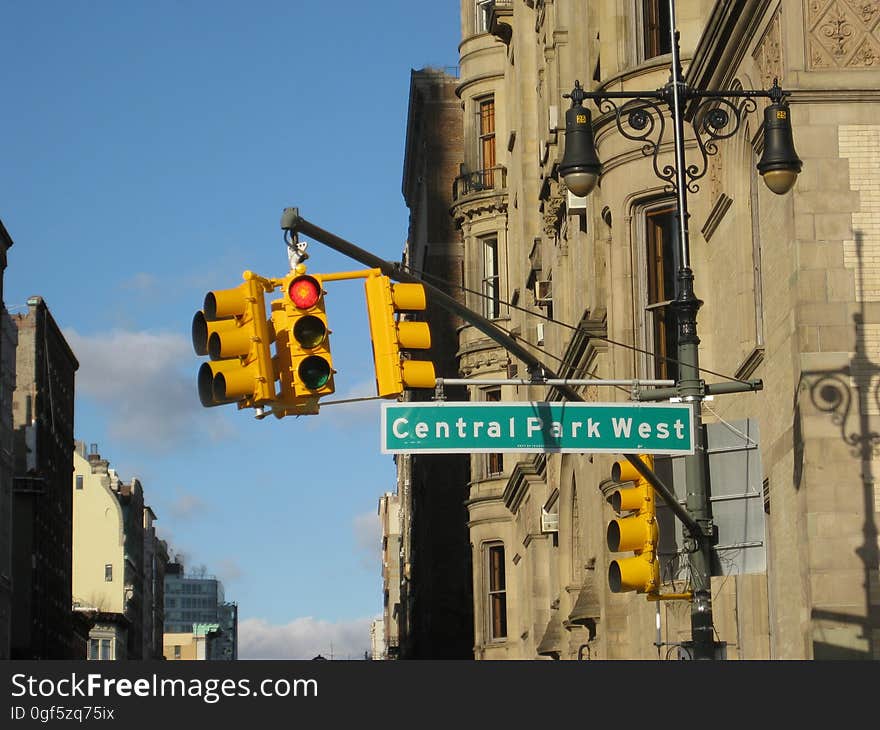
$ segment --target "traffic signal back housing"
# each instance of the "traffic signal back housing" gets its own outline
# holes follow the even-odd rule
[[[624,592],[635,591],[639,593],[655,594],[659,592],[660,585],[658,552],[659,532],[656,514],[655,492],[652,486],[628,460],[614,462],[612,469],[612,480],[623,484],[612,492],[609,498],[613,509],[621,516],[612,520],[607,527],[607,544],[610,552],[633,552],[633,557],[613,559],[609,564],[608,575],[609,586],[612,592]],[[640,454],[639,458],[649,469],[653,469],[653,456]]]

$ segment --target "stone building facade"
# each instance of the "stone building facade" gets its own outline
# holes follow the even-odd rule
[[[400,515],[399,600],[386,627],[397,626],[397,654],[400,658],[451,659],[469,658],[472,653],[472,614],[470,554],[465,503],[468,496],[469,458],[461,454],[400,454],[395,457],[398,471],[397,506]],[[410,214],[408,235],[402,261],[404,268],[455,299],[461,300],[463,245],[447,212],[451,203],[451,181],[457,173],[462,148],[459,103],[455,93],[457,79],[443,70],[428,68],[411,72],[402,190]],[[431,331],[431,357],[437,378],[458,378],[457,345],[458,318],[429,302],[423,316]],[[408,391],[404,397],[409,400],[431,400],[434,390]],[[447,397],[460,400],[466,394],[460,386],[449,389]],[[390,636],[388,647],[396,642]]]
[[[7,263],[7,251],[13,244],[13,240],[0,220],[0,660],[10,658],[10,638],[12,614],[12,543],[13,485],[13,444],[12,399],[15,386],[15,368],[17,337],[17,330],[6,309],[3,294],[3,279]]]
[[[154,525],[155,513],[144,501],[143,485],[137,477],[125,483],[92,443],[87,451],[85,442],[76,441],[73,456],[73,560],[72,592],[73,604],[78,613],[94,620],[89,637],[89,659],[154,659],[163,657],[164,593],[164,573],[168,558],[167,544],[158,538]]]
[[[687,123],[686,162],[706,168],[688,197],[690,252],[698,312],[699,357],[705,383],[761,380],[761,389],[703,401],[701,417],[710,434],[743,439],[758,476],[715,477],[709,487],[719,522],[719,566],[711,582],[715,634],[729,659],[880,658],[880,597],[877,528],[880,504],[873,477],[878,420],[877,383],[880,346],[880,209],[875,171],[880,157],[880,3],[831,0],[678,0],[675,11],[686,83],[698,89],[768,89],[776,78],[789,95],[795,146],[804,167],[791,193],[779,196],[766,189],[755,167],[762,151],[763,97],[744,112],[742,126],[705,160]],[[468,305],[517,337],[560,377],[618,379],[673,377],[676,369],[668,271],[675,263],[675,199],[656,171],[674,163],[669,124],[657,161],[621,133],[610,110],[590,106],[602,174],[598,187],[586,199],[571,196],[557,170],[565,146],[564,117],[576,79],[588,90],[630,91],[659,89],[670,79],[669,3],[638,0],[461,0],[460,97],[464,141],[450,209],[464,246],[463,272]],[[484,659],[571,659],[678,658],[691,633],[688,601],[651,602],[636,593],[610,593],[605,527],[614,514],[606,500],[613,454],[503,454],[473,454],[468,505],[473,582],[474,657]],[[459,372],[474,380],[470,400],[534,401],[560,397],[546,386],[479,386],[479,379],[526,377],[522,362],[467,324],[459,330]],[[670,531],[664,565],[663,593],[687,589],[686,555]],[[584,401],[629,401],[630,390],[578,385]],[[657,469],[676,474],[675,464],[658,459]],[[674,477],[675,494],[684,501],[684,483]],[[748,540],[738,535],[749,515]]]

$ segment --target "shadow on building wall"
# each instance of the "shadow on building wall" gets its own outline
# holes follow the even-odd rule
[[[806,388],[813,407],[826,414],[839,429],[840,437],[860,463],[860,484],[864,514],[861,543],[855,552],[862,564],[865,601],[864,616],[814,608],[811,613],[812,620],[859,626],[867,647],[865,651],[814,640],[813,649],[814,659],[874,659],[880,656],[878,641],[880,630],[880,552],[878,548],[878,532],[875,520],[875,482],[873,472],[873,460],[880,445],[880,433],[872,429],[872,415],[876,416],[880,407],[880,364],[871,361],[867,348],[864,274],[863,232],[857,231],[855,237],[857,293],[861,292],[859,310],[853,314],[855,347],[848,364],[838,369],[804,371],[795,394],[794,446],[795,450],[793,481],[796,490],[803,486],[804,450],[802,418],[799,395]]]

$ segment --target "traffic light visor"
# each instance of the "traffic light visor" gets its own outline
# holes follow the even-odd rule
[[[632,487],[620,489],[616,489],[611,495],[610,499],[612,508],[617,512],[640,510],[653,495],[649,493],[649,489],[644,487]]]
[[[397,283],[391,286],[391,295],[394,308],[399,311],[418,311],[425,310],[427,305],[425,290],[423,284],[413,283]]]
[[[220,386],[217,382],[224,373],[230,373],[240,368],[237,361],[215,361],[203,363],[199,369],[197,379],[198,392],[200,401],[204,407],[208,407],[235,402],[236,398],[231,396],[227,397],[225,381]]]
[[[200,356],[205,356],[209,355],[209,343],[210,337],[213,333],[232,329],[236,327],[236,321],[232,318],[225,319],[214,321],[208,321],[204,312],[200,310],[194,316],[192,324],[192,342],[195,353]]]
[[[608,575],[609,589],[615,593],[632,591],[643,592],[653,590],[658,581],[658,568],[656,563],[652,563],[640,556],[614,560],[609,565]]]
[[[614,552],[641,551],[652,543],[657,537],[657,524],[655,519],[642,515],[636,515],[624,518],[612,520],[608,525],[606,534],[608,549]]]
[[[247,326],[225,328],[211,333],[208,339],[208,354],[212,360],[246,355],[252,347],[254,336]]]
[[[431,337],[429,325],[424,322],[400,321],[396,325],[398,342],[400,347],[407,349],[431,349]]]
[[[203,309],[206,318],[208,321],[243,315],[247,307],[247,299],[251,289],[248,282],[231,289],[209,291],[205,297]]]
[[[417,360],[403,360],[401,363],[402,379],[405,386],[409,388],[433,388],[436,384],[436,376],[433,363],[429,361]]]
[[[611,477],[613,481],[618,482],[639,481],[642,477],[638,470],[628,461],[616,461],[612,466]],[[652,461],[648,461],[646,457],[639,457],[649,468],[652,468]]]

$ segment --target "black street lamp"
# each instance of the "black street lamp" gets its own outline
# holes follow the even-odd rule
[[[764,112],[764,151],[756,167],[770,190],[781,195],[790,191],[802,166],[794,147],[786,92],[775,81],[769,90],[736,90],[708,91],[692,88],[684,82],[680,65],[679,34],[676,28],[674,0],[670,0],[671,80],[659,90],[639,92],[586,92],[576,80],[574,90],[564,96],[572,101],[566,116],[565,152],[557,170],[572,194],[584,197],[594,189],[602,170],[595,147],[590,113],[582,102],[591,98],[602,112],[614,115],[618,131],[626,138],[642,143],[644,155],[652,155],[655,175],[669,184],[677,197],[679,252],[676,295],[670,306],[676,314],[678,338],[677,350],[678,380],[674,389],[658,389],[646,397],[655,400],[677,397],[692,405],[695,434],[695,454],[685,457],[686,516],[677,514],[685,526],[693,595],[691,609],[692,650],[694,659],[714,659],[716,654],[711,597],[712,547],[718,542],[707,486],[707,464],[702,430],[701,403],[705,395],[761,390],[761,380],[707,385],[700,377],[696,316],[702,302],[695,296],[689,251],[687,193],[700,189],[695,183],[708,170],[708,157],[718,152],[717,142],[737,134],[744,115],[756,110],[755,98],[769,98],[771,102]],[[686,165],[684,157],[684,105],[693,101],[690,120],[702,159],[700,165]],[[667,120],[662,104],[670,111],[674,137],[675,165],[659,165],[658,158]],[[649,470],[651,484],[659,484],[656,475]],[[742,99],[738,105],[730,99]]]

